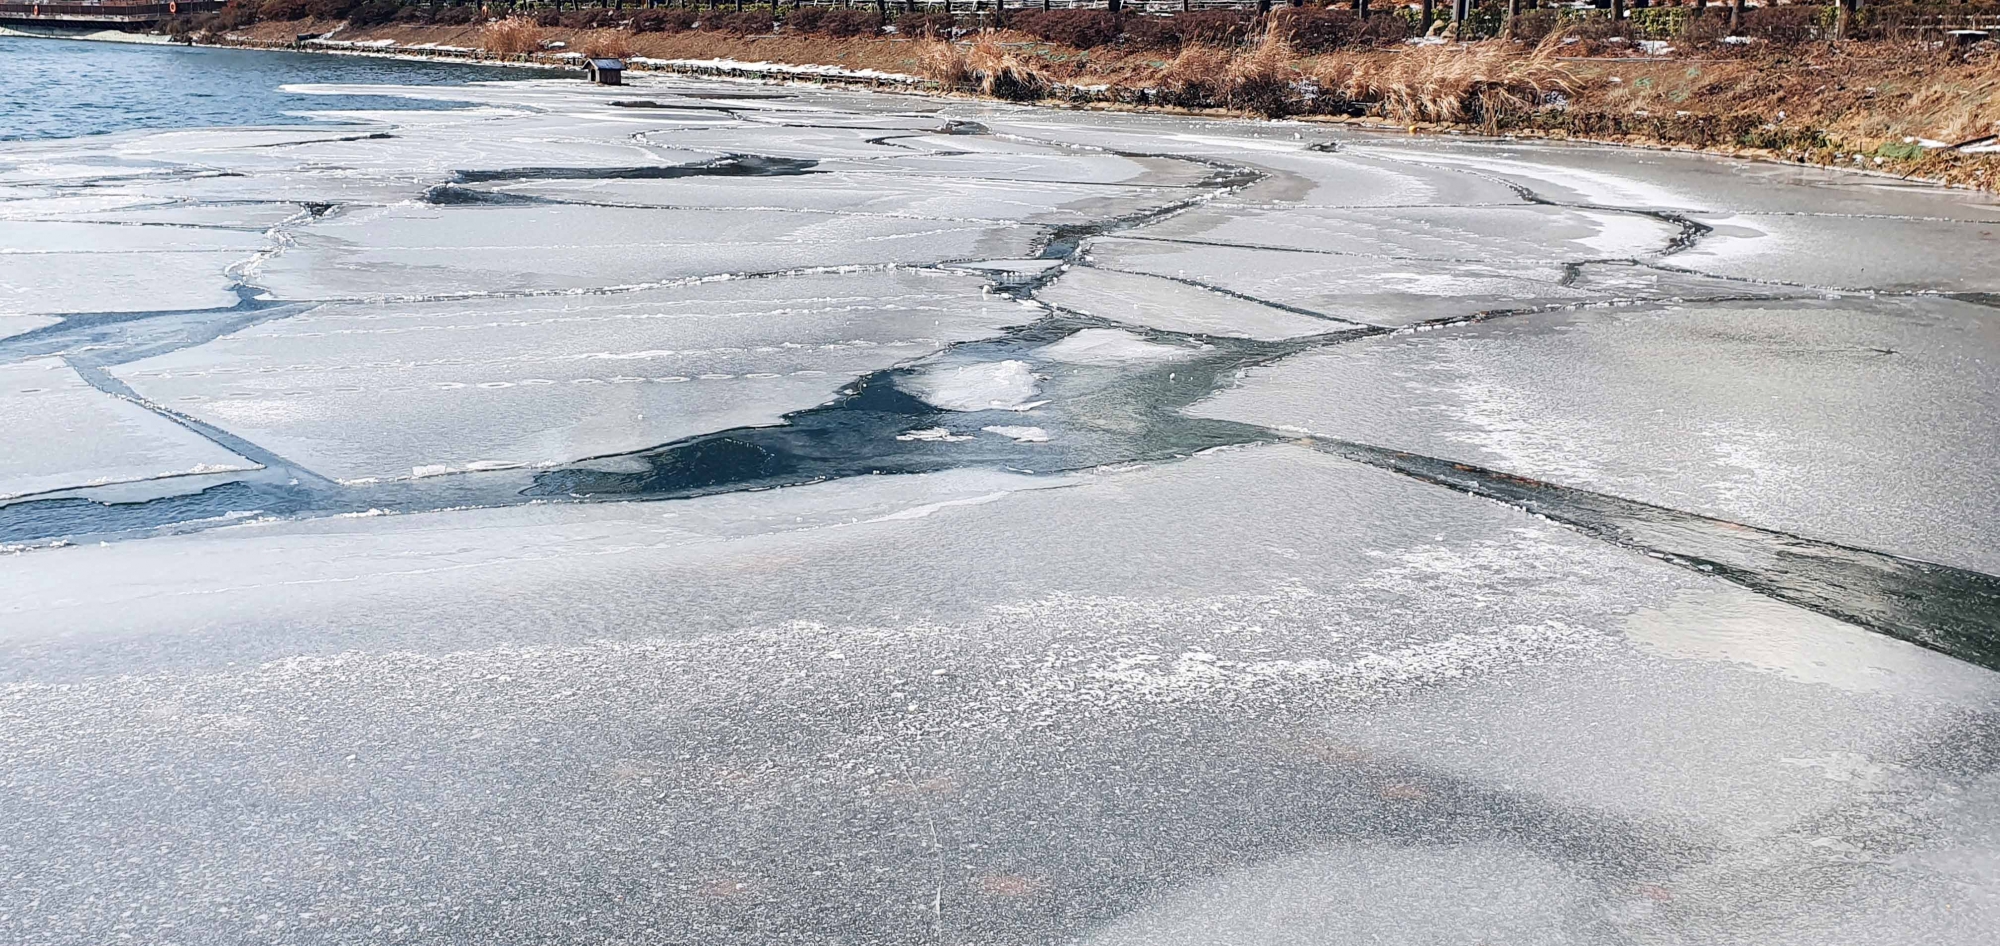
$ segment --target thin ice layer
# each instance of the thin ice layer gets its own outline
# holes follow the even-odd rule
[[[59,358],[43,358],[0,366],[0,415],[8,418],[5,449],[0,451],[0,499],[77,487],[224,471],[256,469],[256,465],[142,406],[95,389]]]

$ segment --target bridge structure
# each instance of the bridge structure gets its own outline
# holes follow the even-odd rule
[[[0,2],[0,24],[23,23],[58,25],[98,25],[111,26],[152,24],[182,15],[209,12],[223,8],[224,0],[164,0],[160,2],[90,2],[86,0],[68,0],[64,2],[13,2]]]

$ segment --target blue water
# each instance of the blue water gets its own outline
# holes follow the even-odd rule
[[[453,103],[375,96],[297,94],[280,90],[282,85],[300,83],[456,84],[470,81],[527,78],[542,74],[538,70],[273,51],[201,48],[0,36],[0,140],[68,137],[146,128],[309,123],[298,111],[328,109],[422,109],[455,107]]]

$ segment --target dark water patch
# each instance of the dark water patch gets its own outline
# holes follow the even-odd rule
[[[732,111],[728,107],[722,106],[680,102],[674,103],[666,103],[653,100],[615,100],[608,103],[614,107],[641,109],[651,109],[720,112]]]
[[[541,197],[468,188],[454,184],[440,184],[427,189],[421,198],[424,203],[440,206],[513,206],[558,203]]]
[[[648,180],[696,177],[775,177],[817,173],[818,160],[742,154],[730,154],[710,160],[679,165],[596,168],[533,167],[490,170],[461,170],[454,173],[449,183],[462,184],[541,180]]]
[[[118,365],[204,343],[255,324],[310,310],[315,304],[282,303],[253,297],[254,290],[238,287],[239,302],[232,306],[204,309],[68,314],[56,323],[0,340],[0,362],[62,354],[77,368]]]
[[[2000,293],[1986,292],[1943,293],[1942,295],[1957,301],[1994,308],[2000,308]]]
[[[1277,342],[1195,337],[1119,326],[1076,313],[1060,312],[992,339],[957,345],[919,365],[875,372],[846,386],[827,404],[786,415],[777,426],[738,428],[678,441],[648,450],[585,461],[537,475],[528,496],[681,498],[738,490],[806,484],[856,476],[925,473],[973,466],[1043,474],[1119,463],[1167,460],[1215,447],[1279,439],[1274,433],[1251,425],[1186,416],[1181,409],[1213,392],[1223,376],[1288,355],[1325,338]],[[924,367],[989,364],[1006,360],[1026,360],[1037,375],[1046,404],[1029,411],[999,410],[955,411],[938,408],[909,393],[906,385]],[[1077,365],[1046,359],[1035,350],[1084,328],[1121,327],[1154,343],[1185,348],[1187,357],[1132,365]],[[1023,442],[985,427],[1041,427],[1049,436],[1047,442]]]
[[[1761,594],[1982,666],[2000,671],[2000,577],[1812,539],[1489,470],[1467,464],[1358,443],[1312,438],[1300,442],[1334,455],[1521,508],[1583,532],[1743,586]]]
[[[0,544],[26,544],[87,537],[94,540],[156,534],[245,519],[255,515],[284,515],[304,513],[319,505],[311,492],[268,480],[240,480],[211,486],[193,493],[132,502],[109,502],[71,496],[17,501],[0,507]]]

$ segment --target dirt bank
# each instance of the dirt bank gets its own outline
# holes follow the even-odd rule
[[[884,35],[843,37],[786,32],[752,35],[702,30],[664,32],[546,27],[515,20],[511,45],[529,38],[543,60],[580,52],[664,60],[730,60],[882,71],[922,77],[932,90],[1070,105],[1246,114],[1677,147],[1792,162],[1854,167],[1990,190],[2000,186],[2000,102],[2000,56],[1989,50],[1936,49],[1910,43],[1852,42],[1776,46],[1708,44],[1672,55],[1634,55],[1638,47],[1551,35],[1536,44],[1498,39],[1466,44],[1397,45],[1304,56],[1271,36],[1230,48],[1192,44],[1174,52],[1116,47],[1078,49],[1005,30],[969,34],[952,41]],[[433,25],[398,23],[361,29],[326,20],[265,21],[207,37],[210,41],[261,45],[293,43],[300,34],[324,34],[340,43],[395,43],[382,52],[482,50],[498,45],[493,24]]]

